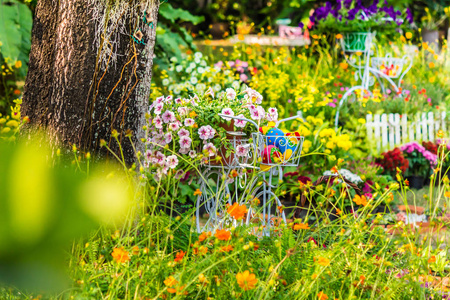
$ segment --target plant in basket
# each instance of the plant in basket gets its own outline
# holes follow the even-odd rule
[[[362,33],[381,31],[386,34],[391,34],[399,31],[401,27],[412,22],[412,13],[408,8],[403,11],[396,10],[385,1],[381,1],[375,0],[371,2],[356,0],[338,0],[336,3],[326,2],[324,6],[320,7],[314,11],[309,20],[314,24],[312,32],[315,34],[330,34],[357,33],[357,35],[344,36],[344,39],[349,39],[345,43],[346,47],[353,48],[347,50],[364,50],[364,45],[366,41],[367,35]]]
[[[431,168],[435,165],[437,160],[437,156],[429,151],[423,146],[415,142],[410,142],[400,147],[400,150],[403,151],[404,155],[408,160],[409,164],[405,174],[407,176],[411,186],[412,187],[420,188],[423,187],[424,179],[430,174]]]
[[[178,98],[174,99],[171,95],[158,97],[151,105],[147,115],[148,121],[146,136],[146,144],[147,150],[145,156],[144,166],[157,166],[155,174],[157,180],[166,174],[171,169],[181,177],[189,169],[199,164],[209,163],[213,161],[219,165],[229,163],[228,159],[233,153],[237,158],[248,156],[249,133],[257,130],[243,120],[236,120],[226,117],[222,118],[218,114],[230,116],[238,116],[252,120],[259,125],[265,125],[270,121],[275,121],[278,117],[276,108],[271,108],[266,112],[262,106],[262,96],[256,91],[250,88],[243,88],[240,92],[228,87],[225,94],[217,96],[210,87],[204,95],[191,97],[187,99]],[[230,132],[239,133],[232,137],[228,136]],[[236,143],[231,147],[230,141]]]

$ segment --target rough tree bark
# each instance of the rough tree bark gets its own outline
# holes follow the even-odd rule
[[[117,146],[110,133],[117,129],[127,162],[134,161],[134,152],[126,134],[131,129],[133,142],[139,143],[144,134],[142,128],[145,123],[145,116],[150,90],[157,17],[160,0],[38,0],[32,32],[32,44],[30,54],[29,68],[23,97],[22,114],[29,116],[32,125],[49,130],[53,140],[68,146],[74,144],[87,151],[98,151],[101,139],[107,141],[111,147],[117,151]],[[142,32],[142,40],[138,39]]]

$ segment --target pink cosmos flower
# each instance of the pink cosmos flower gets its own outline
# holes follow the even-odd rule
[[[175,114],[172,112],[168,110],[167,111],[163,113],[162,118],[165,124],[166,123],[172,122],[176,121]]]
[[[247,82],[248,78],[249,77],[245,74],[240,74],[240,80],[244,82]]]
[[[181,149],[182,148],[189,148],[191,147],[192,139],[190,137],[186,136],[182,136],[179,141]]]
[[[213,145],[214,144],[210,142],[205,145],[204,144],[203,150],[207,152],[208,156],[210,156],[210,157],[215,155],[217,150],[216,151],[216,147]]]
[[[195,123],[195,121],[194,120],[190,118],[186,118],[184,122],[185,126],[192,127]]]
[[[234,113],[232,109],[230,108],[225,108],[222,110],[222,114],[229,116],[234,116]],[[223,117],[222,117],[224,120],[229,121],[233,118]]]
[[[235,90],[231,88],[227,88],[226,91],[226,96],[228,100],[234,100],[236,97],[236,92]]]
[[[172,155],[167,157],[167,166],[172,169],[173,169],[177,166],[179,161],[178,160],[176,155]]]
[[[241,145],[237,145],[236,150],[236,156],[241,157],[247,156],[248,152],[248,147]]]
[[[235,127],[242,128],[244,128],[246,126],[247,122],[248,121],[235,119],[234,122]],[[246,117],[242,114],[241,114],[236,117],[244,118]]]
[[[191,133],[187,130],[183,128],[178,131],[178,136],[182,137],[185,136],[189,136],[190,134]]]

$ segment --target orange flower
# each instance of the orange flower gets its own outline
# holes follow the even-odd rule
[[[322,292],[324,291],[322,291],[318,293],[317,296],[319,300],[327,300],[328,298],[328,296],[324,293]]]
[[[182,260],[186,253],[187,252],[185,252],[181,250],[176,254],[176,257],[174,261],[177,262]]]
[[[240,220],[243,219],[248,211],[247,207],[243,204],[244,205],[239,205],[236,201],[233,205],[228,207],[227,211],[230,215],[232,217],[236,220]]]
[[[450,198],[450,191],[446,191],[444,194],[444,196]]]
[[[435,263],[436,261],[436,257],[435,256],[431,256],[428,260],[428,263]]]
[[[211,236],[211,232],[207,231],[209,232],[202,232],[199,237],[199,241],[201,242],[205,240],[206,239]]]
[[[193,248],[193,251],[194,255],[204,255],[208,252],[208,248],[204,246],[200,246],[199,248]]]
[[[250,290],[254,288],[258,281],[256,278],[255,274],[251,273],[247,270],[242,273],[238,273],[236,276],[237,282],[240,287],[245,291]]]
[[[14,95],[20,95],[21,93],[21,91],[17,89],[16,88],[13,92]]]
[[[407,186],[409,186],[409,182],[406,178],[404,181],[404,184]]]
[[[336,39],[342,39],[343,37],[343,35],[341,34],[337,34],[336,37]]]
[[[197,189],[194,193],[193,195],[196,196],[201,196],[202,195],[202,191],[201,193],[200,189]]]
[[[336,166],[335,166],[331,168],[331,172],[334,174],[337,174],[338,172],[338,170]]]
[[[368,204],[367,201],[366,197],[363,195],[364,196],[355,195],[355,198],[353,200],[357,205],[361,205],[366,206]]]
[[[172,276],[170,276],[164,280],[164,284],[168,287],[172,287],[178,284],[178,281]]]
[[[310,229],[308,224],[306,223],[295,223],[293,226],[293,230]]]
[[[126,251],[125,251],[123,247],[119,248],[114,248],[114,249],[111,255],[117,263],[125,263],[129,261],[130,260],[129,253]]]
[[[220,229],[218,230],[217,230],[214,236],[220,240],[227,241],[231,239],[231,232],[230,232],[226,230]]]
[[[324,257],[318,257],[317,262],[316,260],[317,264],[324,266],[328,266],[330,264],[330,260]]]
[[[342,213],[342,210],[338,209],[337,207],[336,210],[336,214],[339,215]]]
[[[224,246],[220,248],[220,252],[229,252],[234,250],[234,247],[231,245],[226,245],[228,246]]]

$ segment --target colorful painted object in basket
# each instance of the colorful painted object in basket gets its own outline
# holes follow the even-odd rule
[[[278,148],[273,145],[269,145],[264,148],[261,154],[262,160],[261,169],[262,171],[266,171],[270,169],[270,166],[267,164],[278,163],[282,160],[282,155]]]

